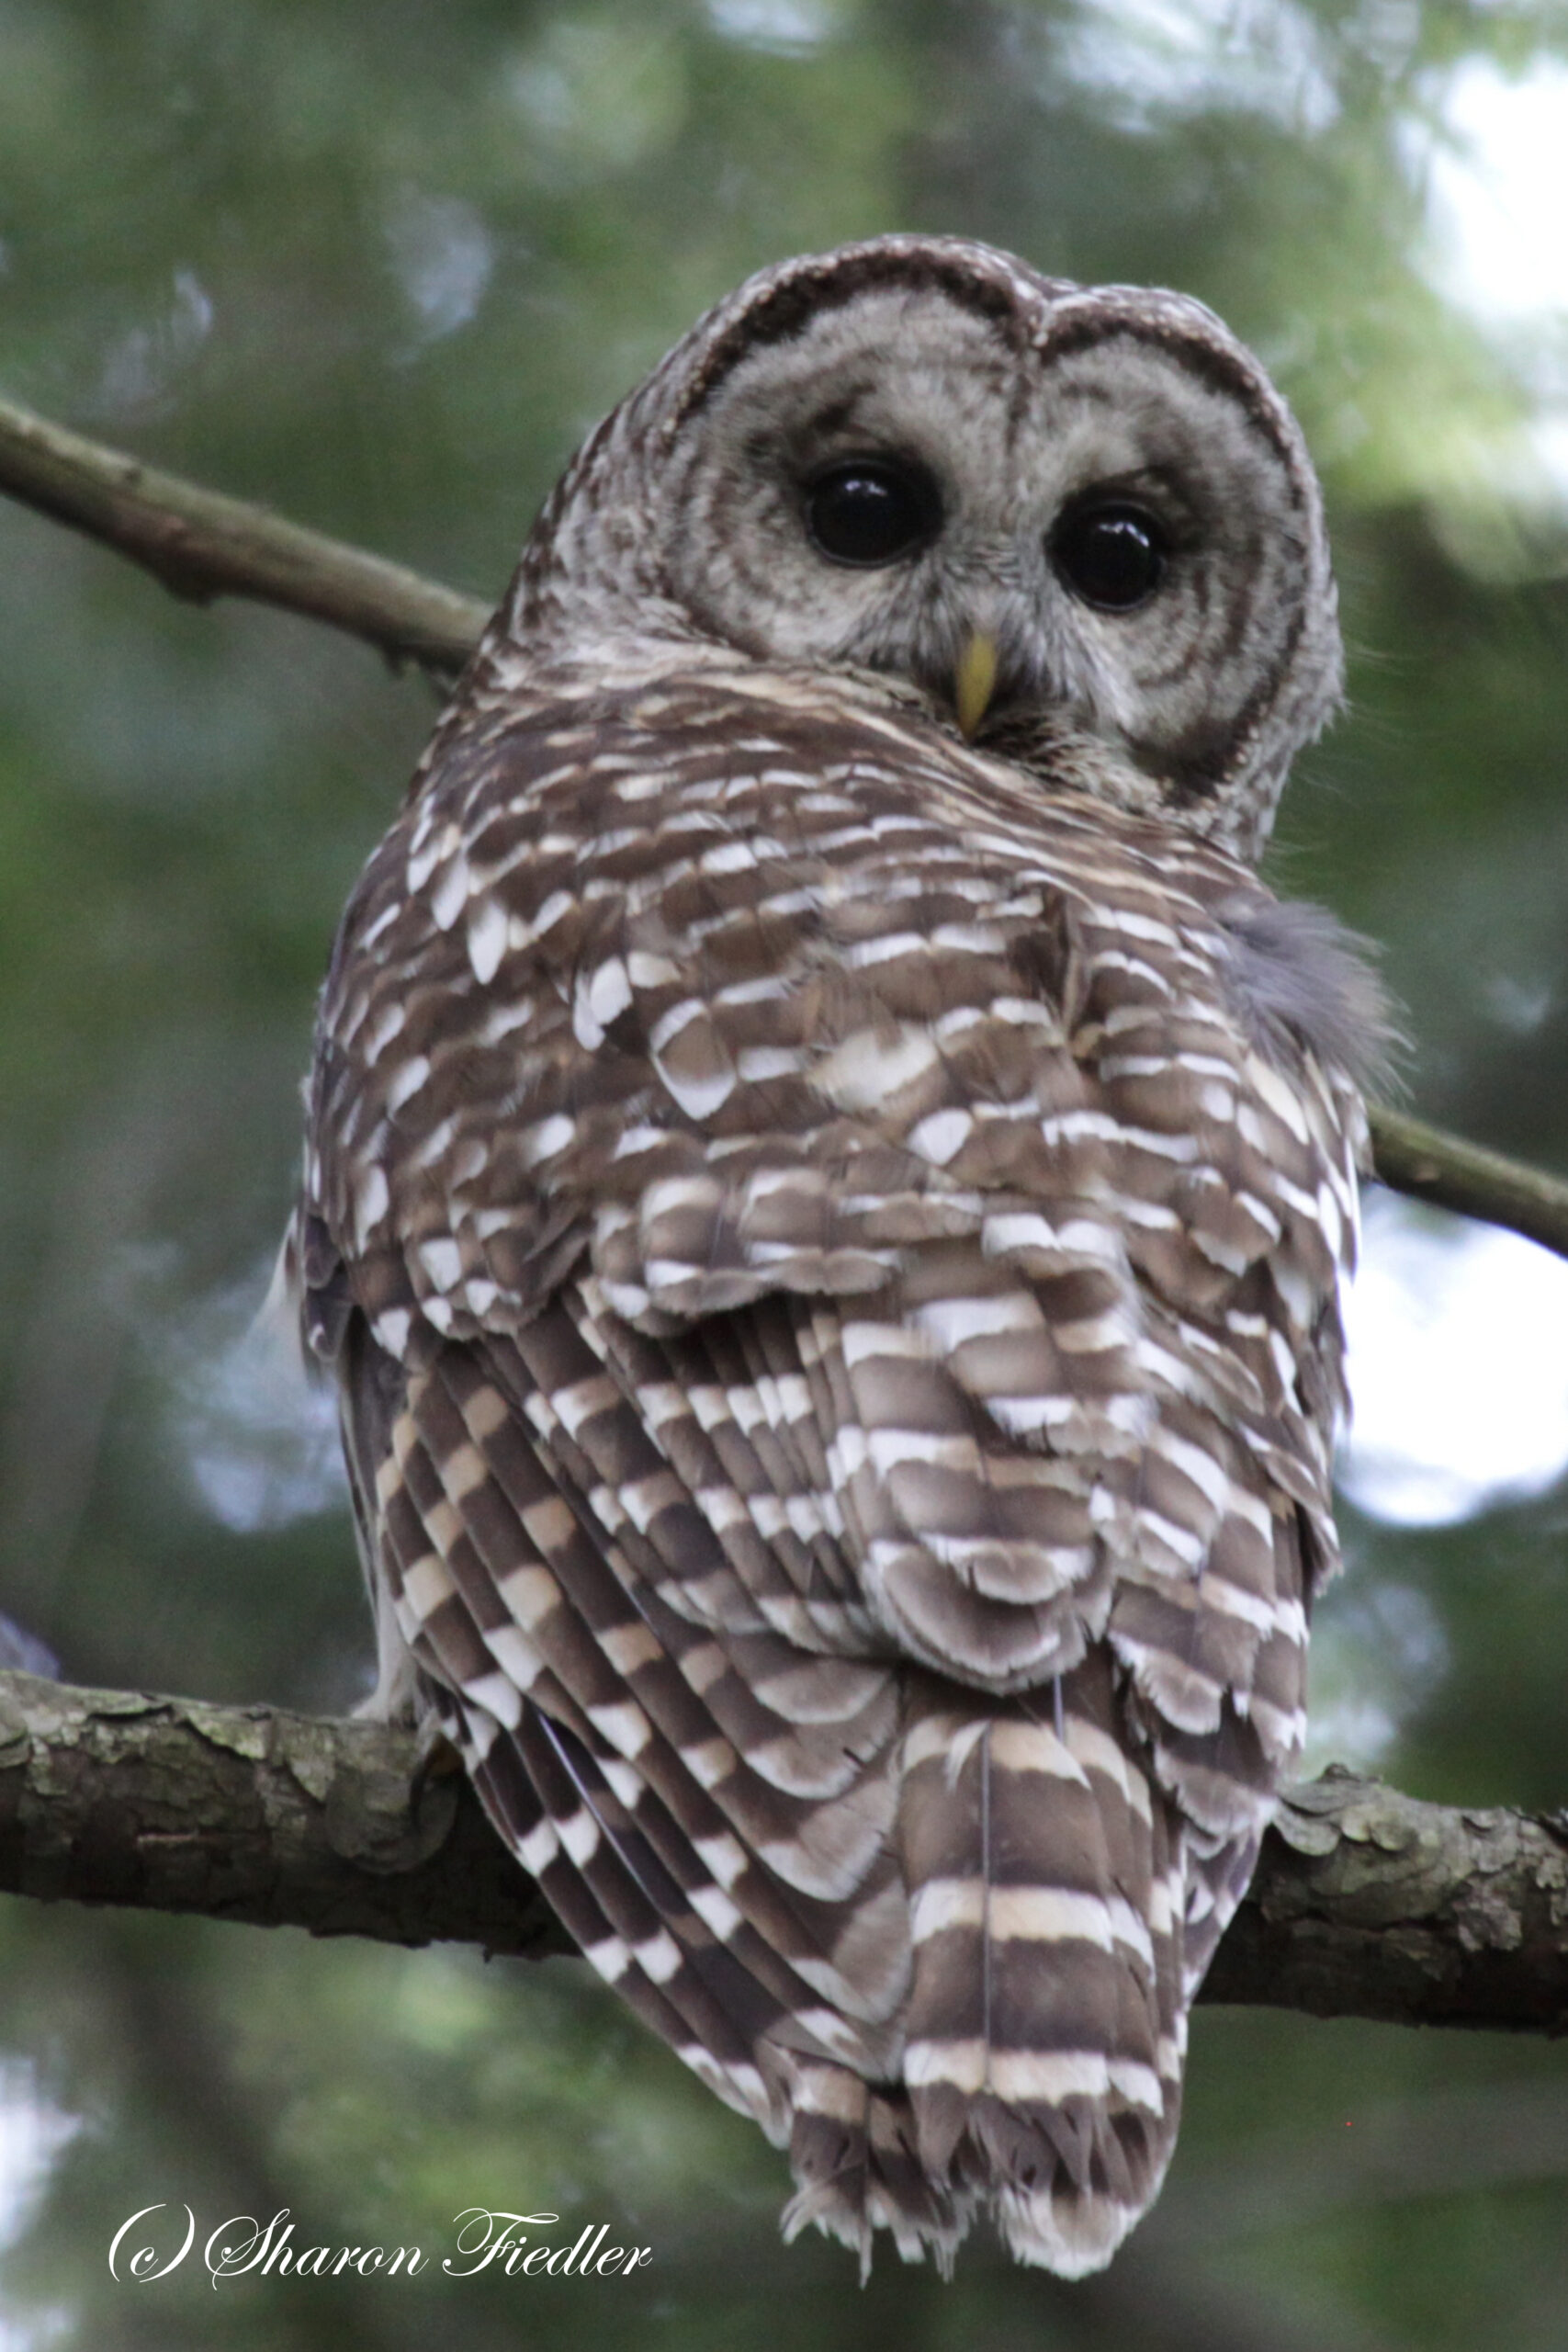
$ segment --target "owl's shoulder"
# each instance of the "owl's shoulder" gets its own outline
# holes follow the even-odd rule
[[[669,929],[685,976],[699,988],[710,944],[726,925],[767,910],[783,955],[791,949],[777,919],[794,911],[797,949],[807,933],[869,967],[879,933],[933,971],[957,953],[971,981],[981,933],[1032,991],[1063,1001],[1090,970],[1111,1006],[1151,991],[1179,1010],[1196,993],[1233,1017],[1246,1041],[1291,1078],[1307,1056],[1348,1085],[1380,1075],[1393,1035],[1387,1007],[1363,944],[1322,909],[1280,900],[1236,858],[1155,813],[1106,807],[1091,788],[1095,747],[1066,733],[1044,775],[971,748],[908,694],[877,679],[665,654],[661,660],[509,673],[494,695],[473,692],[450,713],[412,796],[368,863],[345,914],[322,1006],[325,1037],[358,1024],[348,1002],[418,974],[470,1000],[524,951],[534,963],[577,966],[627,920]]]

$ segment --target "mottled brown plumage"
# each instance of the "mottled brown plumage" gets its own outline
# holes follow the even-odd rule
[[[797,2187],[786,2225],[817,2222],[868,2256],[875,2228],[945,2264],[975,2215],[989,2212],[1019,2256],[1075,2275],[1102,2263],[1157,2188],[1176,2134],[1188,2008],[1303,1736],[1306,1609],[1337,1559],[1328,1484],[1362,1121],[1352,1066],[1376,1032],[1374,991],[1327,920],[1278,907],[1249,870],[1292,752],[1332,705],[1338,661],[1315,486],[1288,413],[1217,321],[1179,297],[1062,288],[977,246],[888,239],[768,274],[719,308],[592,438],[542,514],[509,595],[346,913],[321,1007],[298,1250],[311,1343],[337,1366],[357,1513],[382,1634],[379,1704],[434,1713],[461,1747],[491,1814],[598,1969],[716,2089],[788,2148]],[[809,527],[823,463],[914,453],[938,484],[934,536],[874,565],[826,557]],[[1113,493],[1164,550],[1149,594],[1111,611],[1077,593],[1053,517]],[[955,725],[953,679],[976,637],[997,677],[976,742]]]

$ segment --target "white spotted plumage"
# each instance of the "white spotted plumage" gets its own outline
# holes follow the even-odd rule
[[[381,1702],[434,1713],[459,1745],[491,1815],[594,1965],[713,2086],[788,2149],[797,2188],[785,2222],[948,2262],[972,2220],[989,2214],[1017,2255],[1075,2276],[1103,2262],[1156,2190],[1175,2137],[1189,2006],[1302,1739],[1307,1605],[1337,1558],[1327,1490],[1363,1125],[1355,1071],[1377,1040],[1376,990],[1325,917],[1278,906],[1250,871],[1292,752],[1333,705],[1338,662],[1316,489],[1292,423],[1259,371],[1207,311],[1171,295],[1065,288],[978,246],[897,238],[765,273],[708,318],[592,437],[542,514],[511,591],[345,915],[321,1007],[297,1252],[312,1344],[336,1364],[361,1537],[381,1629]],[[928,535],[876,564],[825,554],[811,517],[823,465],[924,468]],[[1156,548],[1147,594],[1108,612],[1077,583],[1060,518],[1105,511]]]

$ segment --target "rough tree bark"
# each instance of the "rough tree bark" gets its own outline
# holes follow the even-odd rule
[[[127,1693],[79,1690],[23,1674],[0,1675],[0,1890],[51,1900],[122,1904],[413,1944],[454,1939],[512,1953],[570,1949],[536,1891],[491,1833],[461,1778],[422,1770],[412,1736],[383,1727]],[[1202,1997],[1386,2019],[1559,2032],[1568,2029],[1568,1817],[1439,1808],[1334,1770],[1290,1794],[1248,1897],[1222,1946]],[[335,627],[446,678],[462,667],[487,616],[479,602],[252,505],[203,490],[0,401],[0,491],[118,549],[185,598],[243,594]],[[1568,1256],[1568,1183],[1380,1108],[1372,1113],[1376,1172],[1384,1182],[1423,1200],[1505,1225]]]
[[[531,1882],[492,1833],[461,1774],[423,1770],[414,1736],[375,1724],[318,1720],[265,1707],[224,1708],[177,1699],[79,1690],[14,1673],[0,1677],[0,1889],[44,1899],[117,1904],[413,1944],[449,1939],[533,1957],[572,1949]],[[1554,2033],[1568,2029],[1568,1819],[1438,1808],[1337,1770],[1291,1792],[1247,1901],[1223,1944],[1202,1997],[1412,2023],[1472,2025]]]

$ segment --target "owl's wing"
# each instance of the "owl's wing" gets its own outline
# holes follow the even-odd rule
[[[1338,1367],[1333,1287],[1354,1206],[1348,1100],[1304,1053],[1266,1049],[1229,989],[1222,905],[1238,869],[1072,803],[1021,806],[1015,784],[920,729],[829,713],[803,694],[674,690],[460,742],[373,863],[351,910],[323,1009],[309,1216],[370,1335],[344,1402],[368,1542],[409,1641],[497,1819],[596,1963],[720,2091],[792,2141],[804,2218],[950,2246],[974,2198],[993,2191],[1018,2249],[1067,2267],[1102,2258],[1155,2186],[1176,2124],[1183,1999],[1242,1887],[1278,1776],[1299,1747],[1305,1600],[1333,1556],[1326,1462]]]

